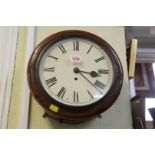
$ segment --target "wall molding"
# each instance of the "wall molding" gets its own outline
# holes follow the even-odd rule
[[[36,28],[33,26],[29,26],[28,29],[27,34],[27,38],[26,55],[26,62],[24,68],[24,80],[23,78],[24,89],[22,98],[23,100],[21,104],[21,108],[20,121],[19,128],[23,129],[27,129],[28,128],[29,112],[30,96],[30,92],[28,84],[27,75],[27,68],[29,60],[30,57],[34,49],[35,41],[35,34]]]
[[[16,53],[16,48],[18,36],[18,27],[13,27],[13,26],[11,27],[0,27],[0,128],[7,128],[8,116],[9,108],[10,104],[12,84],[13,78],[15,61]]]
[[[136,62],[141,63],[151,63],[155,62],[155,48],[138,48],[137,51],[137,57]]]

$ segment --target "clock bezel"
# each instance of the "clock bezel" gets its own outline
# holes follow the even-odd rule
[[[36,99],[49,115],[55,118],[63,118],[69,120],[78,120],[90,118],[95,116],[103,112],[112,106],[119,95],[122,87],[123,81],[123,71],[121,63],[119,59],[119,58],[114,50],[106,41],[99,37],[91,33],[85,31],[77,30],[68,30],[66,31],[62,31],[54,34],[48,37],[41,42],[35,49],[30,59],[28,67],[28,80],[30,89]],[[47,94],[40,82],[38,70],[39,62],[44,52],[52,46],[56,42],[66,38],[70,38],[72,37],[78,37],[80,38],[89,40],[94,42],[104,49],[104,50],[109,57],[111,61],[114,68],[114,76],[112,85],[110,89],[105,96],[98,101],[90,105],[83,106],[79,106],[77,107],[63,104],[53,98]],[[57,113],[53,111],[49,110],[49,108],[52,103],[53,104],[59,107],[59,111]]]

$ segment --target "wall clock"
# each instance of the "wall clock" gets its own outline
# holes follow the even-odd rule
[[[68,30],[66,31],[62,31],[52,35],[43,40],[35,49],[29,61],[28,70],[28,80],[30,89],[35,98],[44,109],[46,113],[53,118],[61,121],[72,122],[81,122],[86,121],[95,117],[99,115],[106,110],[112,106],[115,102],[120,93],[123,81],[123,72],[122,68],[121,63],[115,51],[106,41],[99,37],[94,34],[85,31],[73,30]]]

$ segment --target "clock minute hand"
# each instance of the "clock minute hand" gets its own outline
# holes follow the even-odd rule
[[[80,72],[79,72],[82,77],[83,75],[83,79],[84,78],[95,88],[102,94],[102,90],[101,92],[100,89],[99,89],[88,79]]]
[[[77,73],[78,73],[85,79],[95,88],[102,94],[102,91],[99,89],[88,79],[80,72],[79,68],[74,68],[74,72]]]

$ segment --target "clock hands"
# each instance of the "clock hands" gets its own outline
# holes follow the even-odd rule
[[[87,78],[81,73],[80,69],[76,67],[75,69],[74,67],[74,72],[77,73],[78,73],[87,81],[95,88],[102,94],[103,92],[99,89],[97,88],[99,87],[97,87]]]
[[[96,77],[100,76],[96,71],[86,72],[88,71],[83,71],[76,67],[74,69],[75,74],[76,73],[84,73],[88,74],[92,77]]]

